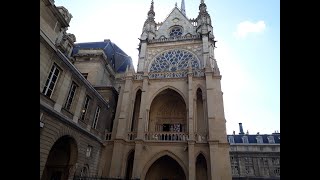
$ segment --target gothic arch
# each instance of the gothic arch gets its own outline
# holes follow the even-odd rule
[[[208,166],[208,162],[209,162],[206,156],[206,152],[205,154],[204,152],[200,150],[196,153],[195,160],[196,160],[199,155],[202,154],[204,157],[206,161],[206,162]]]
[[[170,157],[176,161],[180,166],[183,170],[185,174],[186,178],[188,175],[188,171],[185,165],[181,159],[173,153],[172,152],[168,150],[166,150],[159,152],[155,153],[155,154],[145,165],[142,170],[141,175],[141,180],[145,180],[146,175],[149,169],[155,161],[162,157],[166,155]]]
[[[134,161],[135,151],[134,149],[130,149],[127,153],[124,160],[123,161],[122,165],[123,169],[122,167],[122,173],[120,174],[124,174],[126,178],[127,179],[131,179]],[[128,177],[127,178],[128,170],[132,172],[128,173],[131,175]],[[131,160],[132,157],[132,162],[128,162]],[[129,166],[131,167],[128,167]]]
[[[134,130],[136,130],[139,116],[141,102],[142,88],[143,87],[138,86],[134,91],[134,93],[131,98],[130,105],[130,109],[129,114],[130,112],[129,122],[131,123],[128,123],[127,127],[130,132]],[[139,97],[140,95],[140,99],[136,99]],[[141,94],[138,94],[139,93]]]
[[[192,63],[196,63],[197,65],[196,64],[196,69],[201,69],[201,62],[196,54],[191,51],[188,50],[183,48],[169,48],[171,49],[167,49],[155,55],[149,63],[148,66],[148,72],[151,72],[151,68],[153,64],[154,64],[158,57],[162,56],[166,53],[170,51],[180,51],[184,52],[189,53],[193,56],[195,61]]]
[[[172,86],[168,85],[166,86],[165,86],[161,88],[154,93],[153,94],[149,101],[146,109],[150,110],[151,105],[156,96],[160,94],[158,93],[160,93],[165,90],[168,89],[174,90],[176,92],[181,96],[187,106],[187,102],[188,102],[184,94],[178,89]]]
[[[205,87],[203,85],[199,84],[198,83],[195,87],[195,91],[193,91],[194,96],[195,98],[197,94],[197,90],[200,89],[204,97],[205,93],[204,94],[205,90]]]
[[[139,90],[143,91],[141,90],[143,89],[142,86],[141,87],[140,85],[136,87],[133,92],[134,92],[134,94],[135,96],[138,91]],[[134,99],[133,98],[133,100],[134,100]]]
[[[199,152],[195,159],[196,175],[196,179],[204,179],[204,180],[209,178],[210,177],[209,175],[208,166],[208,162],[205,156],[202,152]]]

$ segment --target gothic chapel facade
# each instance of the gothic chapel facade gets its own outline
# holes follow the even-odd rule
[[[155,22],[154,2],[152,2],[143,27],[140,39],[137,71],[135,72],[130,57],[108,39],[103,42],[75,43],[75,36],[66,32],[71,16],[65,8],[53,6],[52,1],[41,0],[40,52],[41,57],[40,100],[40,179],[44,180],[50,177],[59,177],[58,179],[71,179],[75,176],[95,176],[122,179],[161,180],[231,180],[232,176],[229,151],[230,147],[227,139],[223,100],[223,93],[221,89],[221,76],[214,53],[215,41],[211,19],[204,0],[200,2],[198,16],[193,19],[187,18],[184,0],[181,3],[181,8],[175,6],[164,21],[160,23]],[[59,21],[62,28],[56,27]],[[50,20],[56,15],[57,19]]]
[[[114,144],[110,154],[110,167],[108,173],[110,177],[129,177],[143,179],[190,179],[232,180],[229,152],[229,145],[227,139],[223,102],[223,96],[220,83],[221,77],[214,54],[215,42],[210,16],[206,9],[206,4],[202,0],[199,6],[199,16],[194,19],[187,19],[183,0],[179,9],[175,6],[166,19],[161,23],[155,23],[154,3],[152,1],[147,20],[145,21],[140,39],[137,73],[135,73],[132,67],[128,69],[123,79],[120,92],[115,122],[112,133]]]

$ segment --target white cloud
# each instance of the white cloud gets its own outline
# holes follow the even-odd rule
[[[244,38],[250,33],[260,33],[264,31],[266,27],[266,26],[265,22],[260,20],[261,21],[256,22],[256,23],[248,21],[244,21],[238,24],[236,32],[233,34],[238,38]]]

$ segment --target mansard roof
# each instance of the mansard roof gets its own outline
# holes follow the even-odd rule
[[[132,65],[132,61],[130,56],[129,56],[120,48],[114,43],[108,39],[101,42],[91,42],[79,43],[75,43],[72,54],[72,56],[77,54],[78,53],[80,49],[102,49],[106,55],[111,64],[114,65],[115,70],[117,73],[121,73],[126,71],[127,66],[131,66]]]
[[[268,137],[273,135],[275,144],[280,144],[280,133],[273,133],[271,134],[258,134],[254,135],[250,134],[232,135],[227,135],[228,139],[231,136],[235,137],[234,138],[234,143],[243,143],[242,137],[245,136],[249,137],[248,138],[249,144],[257,144],[257,139],[255,139],[259,136],[261,136],[263,140],[263,144],[269,144]]]

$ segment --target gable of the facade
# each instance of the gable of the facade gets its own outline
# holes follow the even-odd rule
[[[172,34],[176,33],[173,31],[177,29],[174,28],[181,28],[181,34],[180,36],[196,35],[196,29],[192,24],[187,18],[184,14],[182,14],[180,10],[176,7],[175,7],[164,21],[162,24],[161,22],[161,24],[156,32],[156,39],[163,38],[170,38],[170,33]]]

